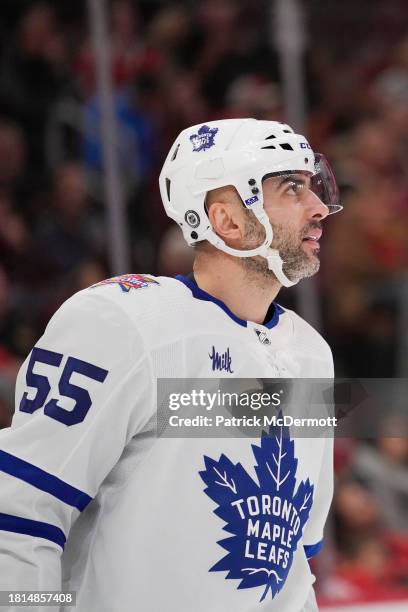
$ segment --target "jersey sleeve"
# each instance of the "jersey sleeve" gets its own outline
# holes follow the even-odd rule
[[[328,427],[326,431],[321,458],[320,471],[315,493],[313,507],[303,535],[304,550],[306,555],[309,559],[318,554],[322,548],[324,527],[327,519],[333,496],[334,482],[334,428]],[[322,379],[334,379],[334,368],[332,351],[325,341],[322,345],[322,354],[324,357],[319,367],[319,377]],[[328,408],[327,416],[334,416],[334,413]]]
[[[141,430],[153,414],[154,387],[149,360],[139,333],[116,303],[92,290],[86,290],[75,295],[60,308],[51,320],[42,336],[20,369],[16,386],[16,408],[11,427],[0,431],[0,590],[59,590],[61,582],[60,558],[71,527],[80,514],[96,495],[102,482],[119,459],[124,448],[132,437]]]
[[[306,556],[309,559],[318,554],[323,546],[323,534],[333,495],[333,437],[327,437],[324,441],[324,445],[320,472],[314,496],[314,500],[311,513],[303,534],[303,544]]]

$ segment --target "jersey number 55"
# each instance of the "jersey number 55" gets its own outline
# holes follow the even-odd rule
[[[36,363],[40,363],[59,368],[64,356],[59,353],[37,347],[34,347],[27,367],[26,378],[27,386],[38,390],[32,399],[28,399],[28,391],[24,392],[19,408],[21,412],[32,413],[44,406],[44,414],[68,426],[80,423],[84,420],[92,404],[92,400],[87,390],[70,382],[71,374],[78,373],[102,384],[106,378],[108,371],[85,361],[69,356],[61,374],[58,384],[59,395],[74,400],[74,407],[69,410],[60,406],[57,399],[51,399],[46,403],[51,387],[47,376],[35,373],[33,369]]]

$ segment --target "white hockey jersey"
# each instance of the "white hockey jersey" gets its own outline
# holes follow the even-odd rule
[[[332,439],[295,439],[282,448],[276,438],[164,438],[156,436],[156,378],[247,378],[334,377],[331,351],[320,335],[295,313],[275,305],[269,321],[264,326],[237,318],[225,305],[197,287],[194,279],[130,275],[111,279],[75,294],[58,310],[20,370],[16,387],[16,409],[11,428],[0,431],[0,590],[58,590],[62,587],[77,592],[76,612],[300,612],[314,581],[307,559],[319,550],[332,494]],[[272,490],[266,476],[277,450],[286,457],[289,479]],[[229,359],[214,361],[213,351]]]

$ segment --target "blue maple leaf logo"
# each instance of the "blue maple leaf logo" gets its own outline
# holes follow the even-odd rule
[[[252,479],[240,463],[235,464],[223,453],[218,462],[205,455],[204,459],[206,469],[199,474],[207,486],[205,492],[218,506],[213,512],[226,523],[223,529],[233,535],[216,542],[228,553],[208,571],[228,571],[226,579],[240,579],[238,589],[265,586],[260,602],[264,600],[269,590],[273,599],[283,587],[292,564],[294,555],[312,506],[314,488],[309,479],[301,482],[295,492],[297,465],[298,461],[294,454],[294,441],[290,439],[288,427],[276,426],[270,428],[269,433],[263,433],[259,446],[251,445],[256,462],[255,469],[259,484]]]
[[[214,138],[218,131],[218,128],[211,128],[206,125],[204,125],[199,128],[197,133],[190,135],[190,142],[192,143],[194,152],[199,152],[211,148],[215,143]]]

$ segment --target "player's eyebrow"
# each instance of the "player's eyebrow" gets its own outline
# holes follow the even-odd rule
[[[287,183],[291,181],[296,182],[302,184],[310,185],[310,178],[307,174],[299,173],[286,173],[267,177],[263,180],[271,182],[272,183],[274,190],[278,191]]]
[[[304,184],[308,186],[310,186],[310,177],[307,175],[300,173],[296,174],[290,174],[283,176],[281,181],[280,181],[278,186],[279,188],[286,183],[291,181],[296,182],[300,184]]]

